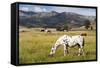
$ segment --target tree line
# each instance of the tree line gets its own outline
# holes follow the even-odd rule
[[[59,31],[70,31],[72,28],[73,27],[68,24],[64,24],[63,26],[60,25],[56,27],[56,30]],[[87,31],[90,27],[90,30],[93,30],[93,26],[91,24],[90,20],[85,20],[83,26],[86,26],[84,27]],[[95,19],[94,21],[96,21]]]

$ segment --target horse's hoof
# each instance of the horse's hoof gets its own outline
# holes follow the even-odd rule
[[[81,54],[78,54],[79,57]]]

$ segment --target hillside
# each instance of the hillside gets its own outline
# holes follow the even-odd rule
[[[54,11],[50,12],[28,12],[20,10],[19,13],[19,24],[20,26],[31,27],[46,27],[44,26],[52,28],[53,26],[53,28],[60,25],[61,26],[65,25],[65,24],[69,25],[73,27],[78,27],[83,26],[86,20],[94,20],[95,18],[95,16],[86,16],[74,13],[70,12],[65,12],[59,13]]]

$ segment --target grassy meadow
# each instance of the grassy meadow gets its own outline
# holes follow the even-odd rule
[[[51,62],[56,62],[71,61],[90,60],[95,60],[96,58],[96,32],[94,31],[75,31],[63,32],[53,31],[52,33],[40,32],[39,29],[30,28],[29,30],[28,28],[26,32],[19,32],[19,63],[22,64],[36,63],[40,63],[44,62],[42,63]],[[64,34],[72,36],[73,35],[78,35],[83,32],[84,34],[84,32],[87,33],[87,36],[83,37],[85,38],[85,45],[84,47],[85,51],[85,55],[77,56],[78,49],[77,47],[71,48],[69,50],[69,54],[67,56],[63,56],[63,46],[59,47],[57,50],[55,55],[53,56],[55,57],[52,57],[48,56],[50,52],[52,46],[60,36],[64,35]]]

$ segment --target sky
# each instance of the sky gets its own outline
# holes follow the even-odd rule
[[[66,7],[54,6],[50,6],[36,5],[32,5],[20,4],[19,6],[19,10],[27,11],[40,12],[48,12],[55,11],[60,13],[63,12],[72,12],[77,13],[83,15],[92,16],[96,16],[96,9],[92,8],[86,8],[72,7]]]

